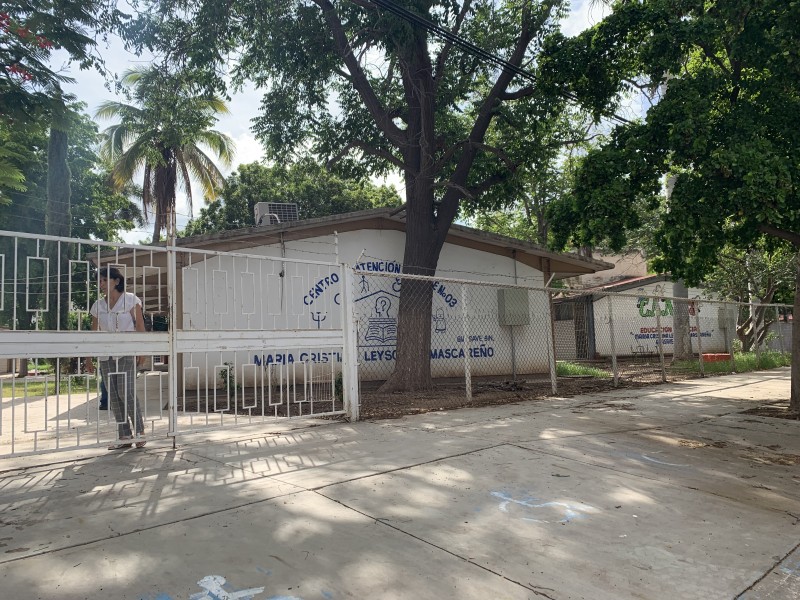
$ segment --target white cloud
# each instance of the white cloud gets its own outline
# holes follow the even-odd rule
[[[571,37],[592,26],[600,21],[611,12],[607,4],[601,0],[575,0],[571,6],[570,14],[562,23],[562,32],[567,36]]]
[[[241,165],[262,161],[265,155],[264,150],[260,142],[256,140],[255,136],[249,132],[245,132],[237,136],[234,136],[226,131],[224,132],[233,137],[236,148],[236,152],[232,167],[226,170],[226,175],[235,170]]]

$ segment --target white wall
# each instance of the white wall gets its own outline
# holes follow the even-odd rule
[[[248,330],[337,329],[341,327],[341,272],[335,267],[281,261],[281,248],[278,243],[249,249],[245,253],[270,259],[196,255],[183,268],[183,327],[187,330]],[[466,329],[461,285],[438,281],[434,286],[431,321],[432,341],[432,370],[434,377],[463,377],[466,358],[474,375],[546,372],[548,368],[546,347],[549,316],[546,294],[529,292],[527,325],[514,326],[514,353],[511,349],[512,327],[499,325],[497,287],[468,286]],[[364,277],[356,275],[354,296],[359,325],[359,360],[362,380],[383,379],[393,371],[400,280],[378,275],[400,273],[406,234],[391,230],[363,230],[285,243],[285,259],[357,263]],[[509,258],[445,243],[440,256],[437,276],[484,282],[543,286],[542,272],[517,262]],[[297,362],[307,359],[320,367],[340,361],[339,349],[322,348],[306,356],[288,349],[284,352],[256,357],[251,351],[227,352],[208,357],[201,353],[185,356],[186,388],[219,383],[221,365],[227,362],[239,364]],[[248,386],[256,368],[239,369]]]
[[[662,315],[660,319],[662,341],[665,354],[672,354],[674,341],[674,321],[672,313],[672,301],[665,300],[654,304],[653,295],[673,296],[673,284],[669,282],[659,282],[624,292],[625,296],[613,297],[614,346],[618,356],[630,356],[638,352],[658,353],[658,330],[655,309],[659,308]],[[730,340],[735,338],[735,311],[722,309],[723,305],[699,300],[699,314],[700,343],[703,353],[727,353],[726,333]],[[607,296],[594,301],[595,341],[596,353],[601,356],[611,356],[611,346]],[[693,353],[698,353],[697,324],[694,313],[689,315]],[[700,299],[704,294],[703,290],[691,287],[688,291],[689,299]]]

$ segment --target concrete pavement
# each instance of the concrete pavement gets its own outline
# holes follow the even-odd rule
[[[350,423],[310,420],[210,433],[181,440],[178,449],[151,443],[146,449],[109,453],[96,450],[0,460],[0,586],[2,598],[195,600],[388,598],[673,599],[800,599],[800,422],[743,415],[741,411],[789,394],[789,373],[785,369],[592,395],[412,416],[390,421]]]

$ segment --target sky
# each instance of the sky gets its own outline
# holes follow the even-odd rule
[[[232,137],[236,146],[236,156],[231,168],[222,170],[227,175],[244,163],[250,163],[263,159],[263,150],[250,129],[252,119],[258,112],[261,96],[252,86],[232,95],[228,103],[230,114],[221,117],[214,128]],[[88,114],[93,115],[102,101],[126,99],[116,96],[103,77],[94,70],[67,73],[76,81],[66,89],[76,95],[78,100],[86,103]],[[606,6],[599,0],[573,0],[569,16],[563,22],[562,30],[565,35],[572,36],[596,23],[606,15]],[[108,45],[99,45],[98,50],[103,57],[110,72],[118,75],[132,67],[147,64],[147,60],[126,51],[120,40],[112,38]],[[179,229],[184,228],[190,217],[185,194],[180,194],[177,200],[177,224]],[[122,236],[127,243],[135,243],[152,236],[152,225],[147,225]],[[400,176],[377,182],[394,185],[402,195],[402,184]],[[195,193],[194,214],[198,215],[203,200]],[[101,131],[113,122],[98,120],[98,125]]]

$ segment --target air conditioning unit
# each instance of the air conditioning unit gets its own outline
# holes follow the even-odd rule
[[[298,221],[298,211],[297,204],[291,203],[279,203],[259,202],[254,205],[254,217],[256,226],[273,225],[290,221]]]

